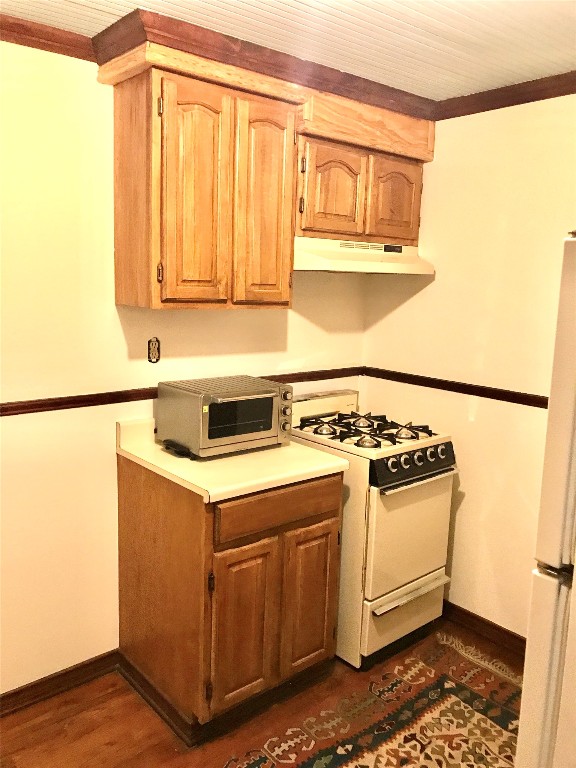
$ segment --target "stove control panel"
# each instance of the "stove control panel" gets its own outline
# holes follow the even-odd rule
[[[428,475],[450,468],[455,465],[456,461],[452,442],[447,441],[436,445],[401,452],[388,457],[371,460],[369,477],[370,485],[383,488],[399,485],[404,483],[408,484]]]

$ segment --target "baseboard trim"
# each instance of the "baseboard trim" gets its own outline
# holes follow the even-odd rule
[[[120,662],[118,671],[138,694],[145,700],[187,746],[195,746],[226,733],[266,710],[271,706],[292,696],[326,677],[334,662],[333,658],[302,672],[275,688],[258,695],[242,703],[234,708],[215,717],[206,724],[201,724],[182,715],[129,660],[120,653]]]
[[[106,653],[12,690],[0,695],[0,716],[4,716],[62,693],[109,673],[119,669],[121,662],[121,655],[117,649]]]
[[[470,630],[509,651],[523,660],[525,656],[526,644],[525,638],[452,603],[448,601],[444,601],[442,617]]]

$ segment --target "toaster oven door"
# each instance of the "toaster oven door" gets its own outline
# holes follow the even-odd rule
[[[203,422],[201,447],[205,448],[257,440],[276,439],[278,434],[278,393],[261,393],[253,395],[238,397],[210,397],[208,404],[203,405]]]

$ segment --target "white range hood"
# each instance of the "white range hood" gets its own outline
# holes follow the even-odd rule
[[[435,274],[433,265],[419,257],[417,247],[401,245],[306,237],[295,237],[294,246],[294,271],[315,271],[408,274]]]

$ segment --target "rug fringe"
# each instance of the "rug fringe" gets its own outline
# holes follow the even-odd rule
[[[448,645],[455,649],[460,654],[488,669],[500,675],[521,688],[523,679],[522,675],[518,675],[509,667],[503,662],[497,659],[492,659],[471,645],[467,646],[458,638],[448,634],[437,632],[436,637],[441,644]]]

